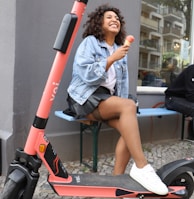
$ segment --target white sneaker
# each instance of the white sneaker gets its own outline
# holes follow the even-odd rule
[[[132,167],[130,172],[130,176],[139,183],[145,188],[150,191],[159,195],[166,195],[168,193],[168,189],[167,186],[163,183],[150,164],[148,164],[144,167],[140,169],[136,167],[135,162]]]

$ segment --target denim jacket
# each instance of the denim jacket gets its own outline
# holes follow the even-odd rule
[[[93,36],[88,36],[81,42],[77,50],[75,57],[73,66],[72,79],[69,86],[67,90],[69,95],[78,103],[82,106],[86,101],[99,86],[102,82],[106,80],[107,74],[106,69],[107,61],[107,57],[110,55],[105,42],[101,42]],[[127,55],[124,58],[113,63],[115,69],[116,75],[116,82],[115,91],[114,95],[119,96],[124,98],[128,98],[129,88],[128,72],[127,61]],[[118,49],[118,45],[114,44],[114,49]]]

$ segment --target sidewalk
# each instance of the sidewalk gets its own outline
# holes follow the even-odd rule
[[[159,168],[163,165],[167,163],[171,162],[175,160],[180,159],[187,157],[194,157],[194,143],[189,141],[176,141],[172,140],[167,142],[143,144],[143,148],[146,156],[150,164],[152,164],[155,169]],[[47,182],[47,171],[46,171],[44,166],[42,166],[40,170],[40,178],[34,194],[33,199],[67,199],[74,198],[78,199],[80,197],[61,197],[56,195],[50,186]],[[100,175],[111,174],[113,169],[114,161],[114,154],[105,154],[107,155],[103,155],[99,156],[98,168],[98,172]],[[68,162],[64,163],[65,166],[69,174],[70,173],[90,173],[89,169],[83,165],[80,166],[79,161],[75,161],[73,162]],[[6,177],[2,176],[0,178],[0,192],[1,192],[5,178]],[[129,173],[131,166],[132,161],[131,163],[130,161],[126,170],[126,173]],[[90,162],[89,158],[86,161]],[[194,196],[191,198],[194,199]]]

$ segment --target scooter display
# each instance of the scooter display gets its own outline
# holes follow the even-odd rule
[[[194,158],[189,158],[181,159],[167,164],[160,168],[157,172],[161,179],[165,182],[169,189],[168,195],[160,196],[148,191],[135,181],[128,175],[110,176],[94,174],[70,174],[65,168],[50,142],[45,135],[45,130],[51,108],[59,86],[72,46],[80,25],[88,0],[75,0],[71,13],[65,15],[63,19],[53,48],[57,51],[56,56],[43,93],[39,106],[28,136],[24,149],[17,149],[15,155],[15,159],[10,163],[6,178],[4,187],[1,195],[1,199],[32,199],[40,175],[39,173],[39,169],[43,163],[48,171],[48,181],[51,187],[57,195],[62,196],[100,197],[123,198],[123,197],[144,199],[142,198],[180,198],[189,199],[193,193],[194,188],[194,184],[192,176],[194,172]]]

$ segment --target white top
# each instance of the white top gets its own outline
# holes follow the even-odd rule
[[[108,70],[107,73],[107,77],[105,81],[106,82],[101,83],[101,86],[105,87],[109,89],[112,95],[114,93],[114,89],[116,82],[116,76],[115,69],[113,65],[111,65]],[[109,51],[110,55],[112,55],[114,51],[114,50],[113,46],[111,46],[107,44],[107,47]]]

